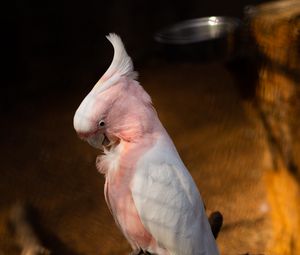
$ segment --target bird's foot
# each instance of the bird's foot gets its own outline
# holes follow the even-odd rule
[[[138,249],[133,251],[128,255],[150,255],[152,254],[146,251],[145,252],[141,249]]]
[[[136,249],[138,250],[135,250],[128,254],[131,255],[142,255],[143,253],[144,252],[140,249]]]

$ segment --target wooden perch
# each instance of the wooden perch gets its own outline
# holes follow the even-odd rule
[[[31,225],[27,218],[26,211],[26,206],[22,203],[16,203],[13,207],[11,213],[11,221],[13,225],[15,231],[16,239],[18,243],[22,250],[21,255],[50,255],[51,253],[49,250],[44,247],[43,246],[38,238]]]

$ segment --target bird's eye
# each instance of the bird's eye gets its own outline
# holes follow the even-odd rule
[[[99,122],[99,126],[101,127],[105,126],[105,122],[102,120],[100,121]]]

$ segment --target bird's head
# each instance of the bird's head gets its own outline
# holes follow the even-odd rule
[[[150,97],[138,83],[135,79],[136,77],[131,59],[127,54],[120,38],[116,34],[111,34],[107,37],[114,47],[114,58],[109,68],[82,102],[76,112],[73,121],[74,127],[79,137],[85,140],[94,147],[99,148],[117,143],[121,140],[132,142],[146,133],[151,131],[153,127],[153,121],[156,115],[151,103]]]
[[[110,108],[111,110],[113,102],[112,99],[112,95],[105,96],[108,93],[98,93],[94,88],[84,99],[78,108],[74,116],[73,123],[76,131],[79,137],[87,141],[91,145],[96,148],[100,148],[109,142],[107,135],[106,137],[108,127],[109,127],[113,124],[109,118]]]

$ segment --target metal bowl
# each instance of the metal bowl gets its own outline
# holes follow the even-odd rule
[[[166,53],[169,58],[179,59],[183,58],[193,60],[193,59],[204,60],[213,58],[227,58],[232,57],[236,48],[237,38],[237,33],[241,25],[241,21],[236,18],[211,16],[213,17],[207,17],[189,20],[184,21],[163,29],[155,34],[154,40],[161,44],[165,53]]]

